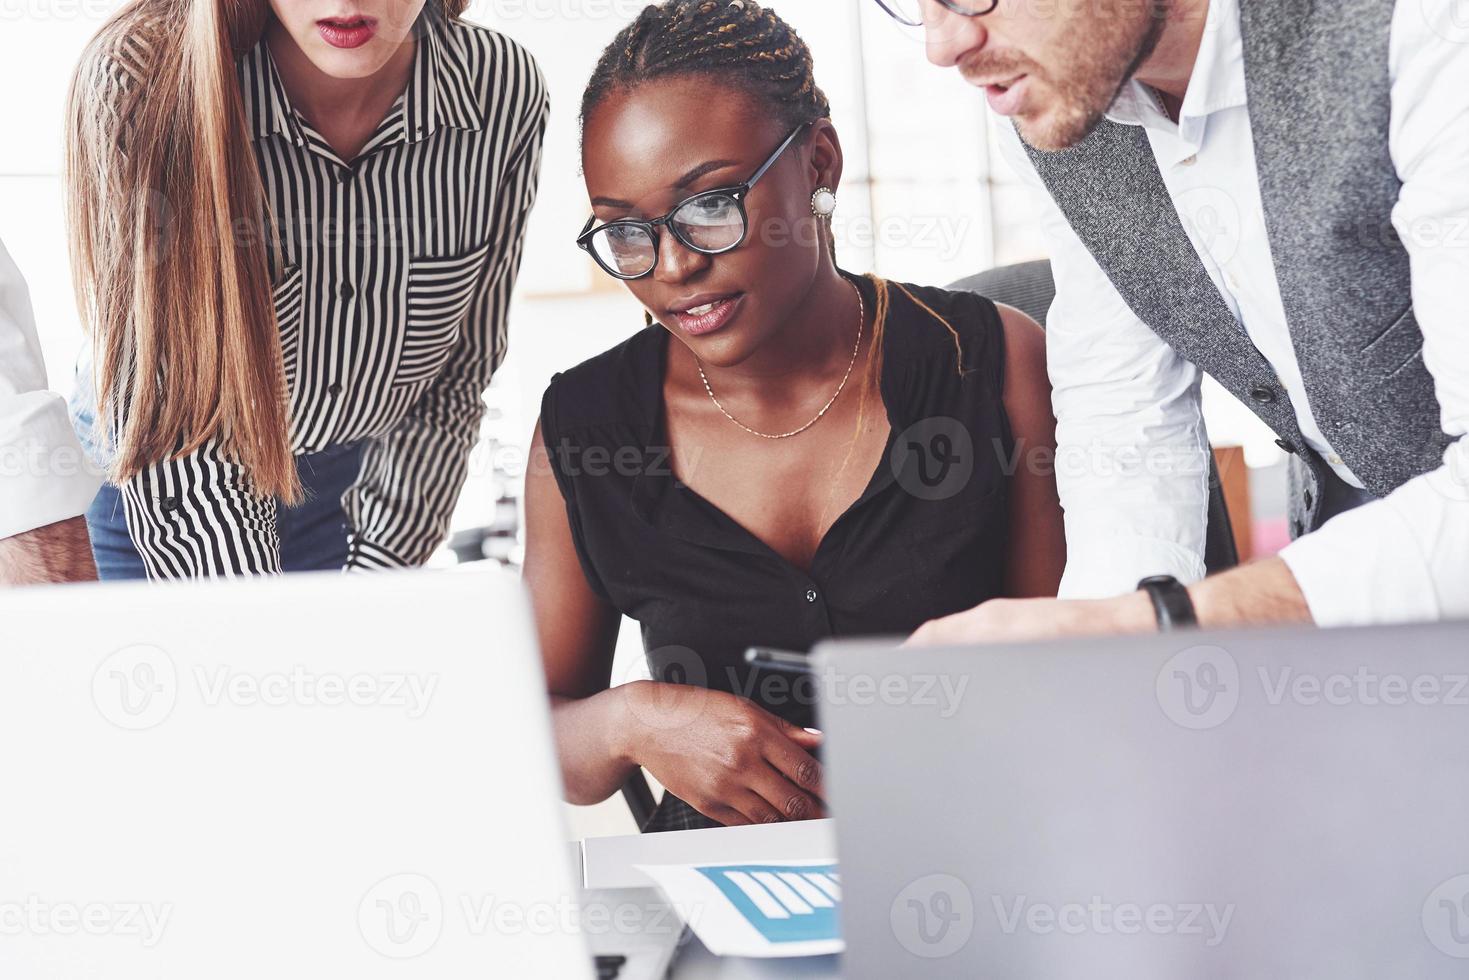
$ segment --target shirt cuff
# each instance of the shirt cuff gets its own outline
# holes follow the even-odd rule
[[[1074,539],[1068,534],[1068,560],[1058,593],[1062,599],[1087,599],[1108,598],[1136,591],[1138,581],[1153,575],[1172,575],[1187,585],[1202,579],[1206,572],[1202,556],[1191,549],[1164,539],[1114,535],[1080,536]]]
[[[354,537],[349,540],[348,557],[343,570],[352,571],[386,570],[407,568],[411,566],[399,556],[387,549],[360,538]]]
[[[31,391],[7,400],[0,424],[0,540],[83,515],[103,483],[101,473],[84,453],[70,421],[64,399],[52,391]]]
[[[1411,525],[1396,508],[1409,502],[1400,498],[1380,500],[1339,515],[1314,532],[1297,539],[1280,552],[1302,592],[1316,625],[1327,627],[1431,621],[1441,617],[1434,576]],[[1411,483],[1395,492],[1395,497],[1410,489]]]

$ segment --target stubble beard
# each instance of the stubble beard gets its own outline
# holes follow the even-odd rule
[[[1166,22],[1168,0],[1155,0],[1143,25],[1127,25],[1102,21],[1112,29],[1103,32],[1067,31],[1064,36],[1072,38],[1052,60],[1053,64],[1074,66],[1053,80],[1046,80],[1054,93],[1038,115],[1029,117],[1017,116],[1014,120],[1017,129],[1026,143],[1041,151],[1054,152],[1074,147],[1085,139],[1099,124],[1121,90],[1156,48]]]

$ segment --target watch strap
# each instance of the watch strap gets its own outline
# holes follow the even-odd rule
[[[1198,627],[1197,616],[1186,586],[1170,574],[1146,577],[1138,583],[1138,589],[1147,593],[1153,605],[1160,633]]]

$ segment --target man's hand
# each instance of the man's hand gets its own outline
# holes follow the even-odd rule
[[[992,600],[963,612],[927,622],[908,639],[910,645],[961,644],[983,642],[1019,642],[1071,636],[1138,633],[1156,631],[1156,618],[1147,594],[1137,592],[1104,600],[1008,599]],[[1310,623],[1312,619],[1303,595],[1284,560],[1271,558],[1209,578],[1190,587],[1189,591],[1201,628],[1223,628],[1265,624]]]
[[[986,642],[1020,642],[1067,636],[1146,632],[1156,629],[1156,622],[1149,599],[1141,592],[1113,599],[1097,600],[1022,599],[995,599],[963,612],[927,622],[909,638],[907,645],[932,645]]]
[[[95,581],[98,577],[85,519],[79,516],[0,540],[0,585],[26,585],[67,582]]]

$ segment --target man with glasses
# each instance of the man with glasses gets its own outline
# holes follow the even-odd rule
[[[1044,221],[1058,292],[1048,320],[1048,350],[1058,428],[1057,476],[1067,523],[1068,563],[1060,600],[990,603],[924,627],[917,639],[938,641],[1294,621],[1336,625],[1469,617],[1469,349],[1463,292],[1469,280],[1469,26],[1449,0],[1118,0],[877,0],[893,18],[924,30],[930,61],[959,70],[1000,116],[1001,145],[1017,173],[1046,194]],[[1280,555],[1205,580],[1203,560],[1208,445],[1200,409],[1200,378],[1207,372],[1268,424],[1291,461],[1291,544]]]

